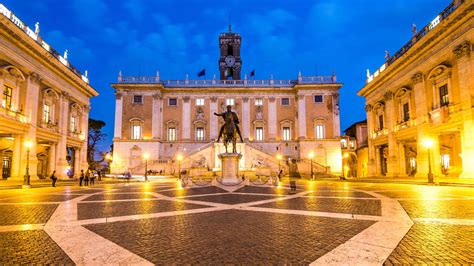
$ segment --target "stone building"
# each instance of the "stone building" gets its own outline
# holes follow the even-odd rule
[[[344,130],[344,134],[341,138],[341,146],[344,174],[345,177],[367,177],[368,171],[368,142],[367,121],[365,120],[354,123]]]
[[[227,105],[231,105],[240,118],[240,127],[245,143],[238,143],[238,150],[243,156],[240,165],[241,170],[267,174],[278,171],[278,165],[284,169],[286,163],[282,160],[295,159],[299,162],[300,172],[307,173],[310,167],[309,155],[313,157],[313,168],[322,173],[339,174],[341,170],[340,132],[338,91],[343,84],[337,82],[335,76],[303,77],[300,73],[296,80],[277,80],[272,77],[268,80],[249,79],[246,75],[241,79],[242,61],[240,55],[241,35],[230,31],[219,35],[220,56],[218,61],[220,77],[209,80],[190,80],[186,74],[186,80],[161,80],[158,71],[155,77],[127,77],[119,73],[118,82],[112,85],[116,92],[116,101],[114,145],[112,173],[122,173],[129,170],[135,174],[144,174],[144,154],[150,155],[147,165],[150,170],[173,173],[177,166],[176,158],[178,154],[183,155],[182,168],[191,169],[205,168],[207,172],[219,171],[220,165],[217,155],[224,150],[222,144],[214,144],[223,121],[213,113],[222,113]]]
[[[409,176],[426,177],[429,170],[428,158],[431,158],[432,170],[437,177],[457,177],[474,178],[474,129],[473,125],[474,85],[474,60],[472,54],[474,37],[473,16],[474,5],[472,1],[454,1],[439,14],[427,25],[413,35],[412,39],[390,58],[372,75],[368,74],[367,84],[357,93],[366,98],[367,121],[369,132],[369,176],[384,175],[398,177]],[[432,142],[432,147],[425,145]]]
[[[38,178],[45,178],[55,169],[61,179],[67,177],[67,173],[74,174],[80,169],[87,169],[86,159],[89,105],[90,98],[99,94],[88,84],[87,74],[83,76],[67,59],[67,51],[63,57],[46,43],[39,34],[39,24],[33,30],[26,26],[22,21],[3,5],[0,4],[0,93],[1,97],[0,114],[0,168],[3,178],[22,179],[25,174],[28,154],[29,172],[32,180]],[[30,143],[32,147],[27,147],[24,143]]]

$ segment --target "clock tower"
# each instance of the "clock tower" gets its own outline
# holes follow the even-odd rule
[[[231,27],[229,24],[229,31],[225,33],[221,33],[219,37],[219,41],[220,55],[219,60],[220,80],[226,80],[230,79],[233,80],[241,80],[241,69],[242,63],[240,55],[241,37],[239,33],[234,33],[231,31]]]

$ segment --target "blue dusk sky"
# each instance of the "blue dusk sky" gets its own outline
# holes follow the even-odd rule
[[[105,151],[112,142],[115,104],[114,92],[109,83],[116,83],[119,70],[125,75],[144,75],[153,76],[158,69],[162,79],[184,79],[187,72],[192,80],[200,70],[205,68],[208,80],[218,73],[218,33],[227,31],[229,9],[231,14],[232,29],[242,35],[241,55],[243,62],[242,75],[255,69],[255,79],[269,79],[271,74],[277,79],[296,79],[299,70],[304,76],[337,74],[337,80],[345,84],[340,91],[341,131],[354,122],[365,119],[364,99],[355,94],[365,85],[367,67],[372,73],[384,63],[385,49],[393,54],[411,38],[413,22],[420,29],[427,24],[452,1],[445,0],[261,0],[197,1],[187,0],[136,0],[122,1],[100,0],[30,0],[5,0],[1,2],[32,29],[36,22],[40,22],[40,35],[61,54],[68,48],[70,62],[82,72],[88,70],[90,83],[101,95],[92,99],[91,118],[103,120],[106,124],[107,141],[100,146]]]

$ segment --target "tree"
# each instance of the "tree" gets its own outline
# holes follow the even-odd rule
[[[89,118],[88,123],[89,123],[88,132],[88,140],[87,159],[89,166],[89,168],[94,169],[95,169],[95,158],[96,146],[100,141],[105,139],[106,134],[102,133],[101,129],[105,126],[105,122],[102,121]]]

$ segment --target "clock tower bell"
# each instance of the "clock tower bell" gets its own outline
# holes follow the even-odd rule
[[[230,79],[233,80],[241,80],[241,69],[242,63],[240,55],[241,37],[239,33],[234,33],[231,31],[231,27],[229,24],[229,31],[225,33],[221,33],[219,37],[219,41],[220,55],[219,60],[220,80],[226,80]]]

